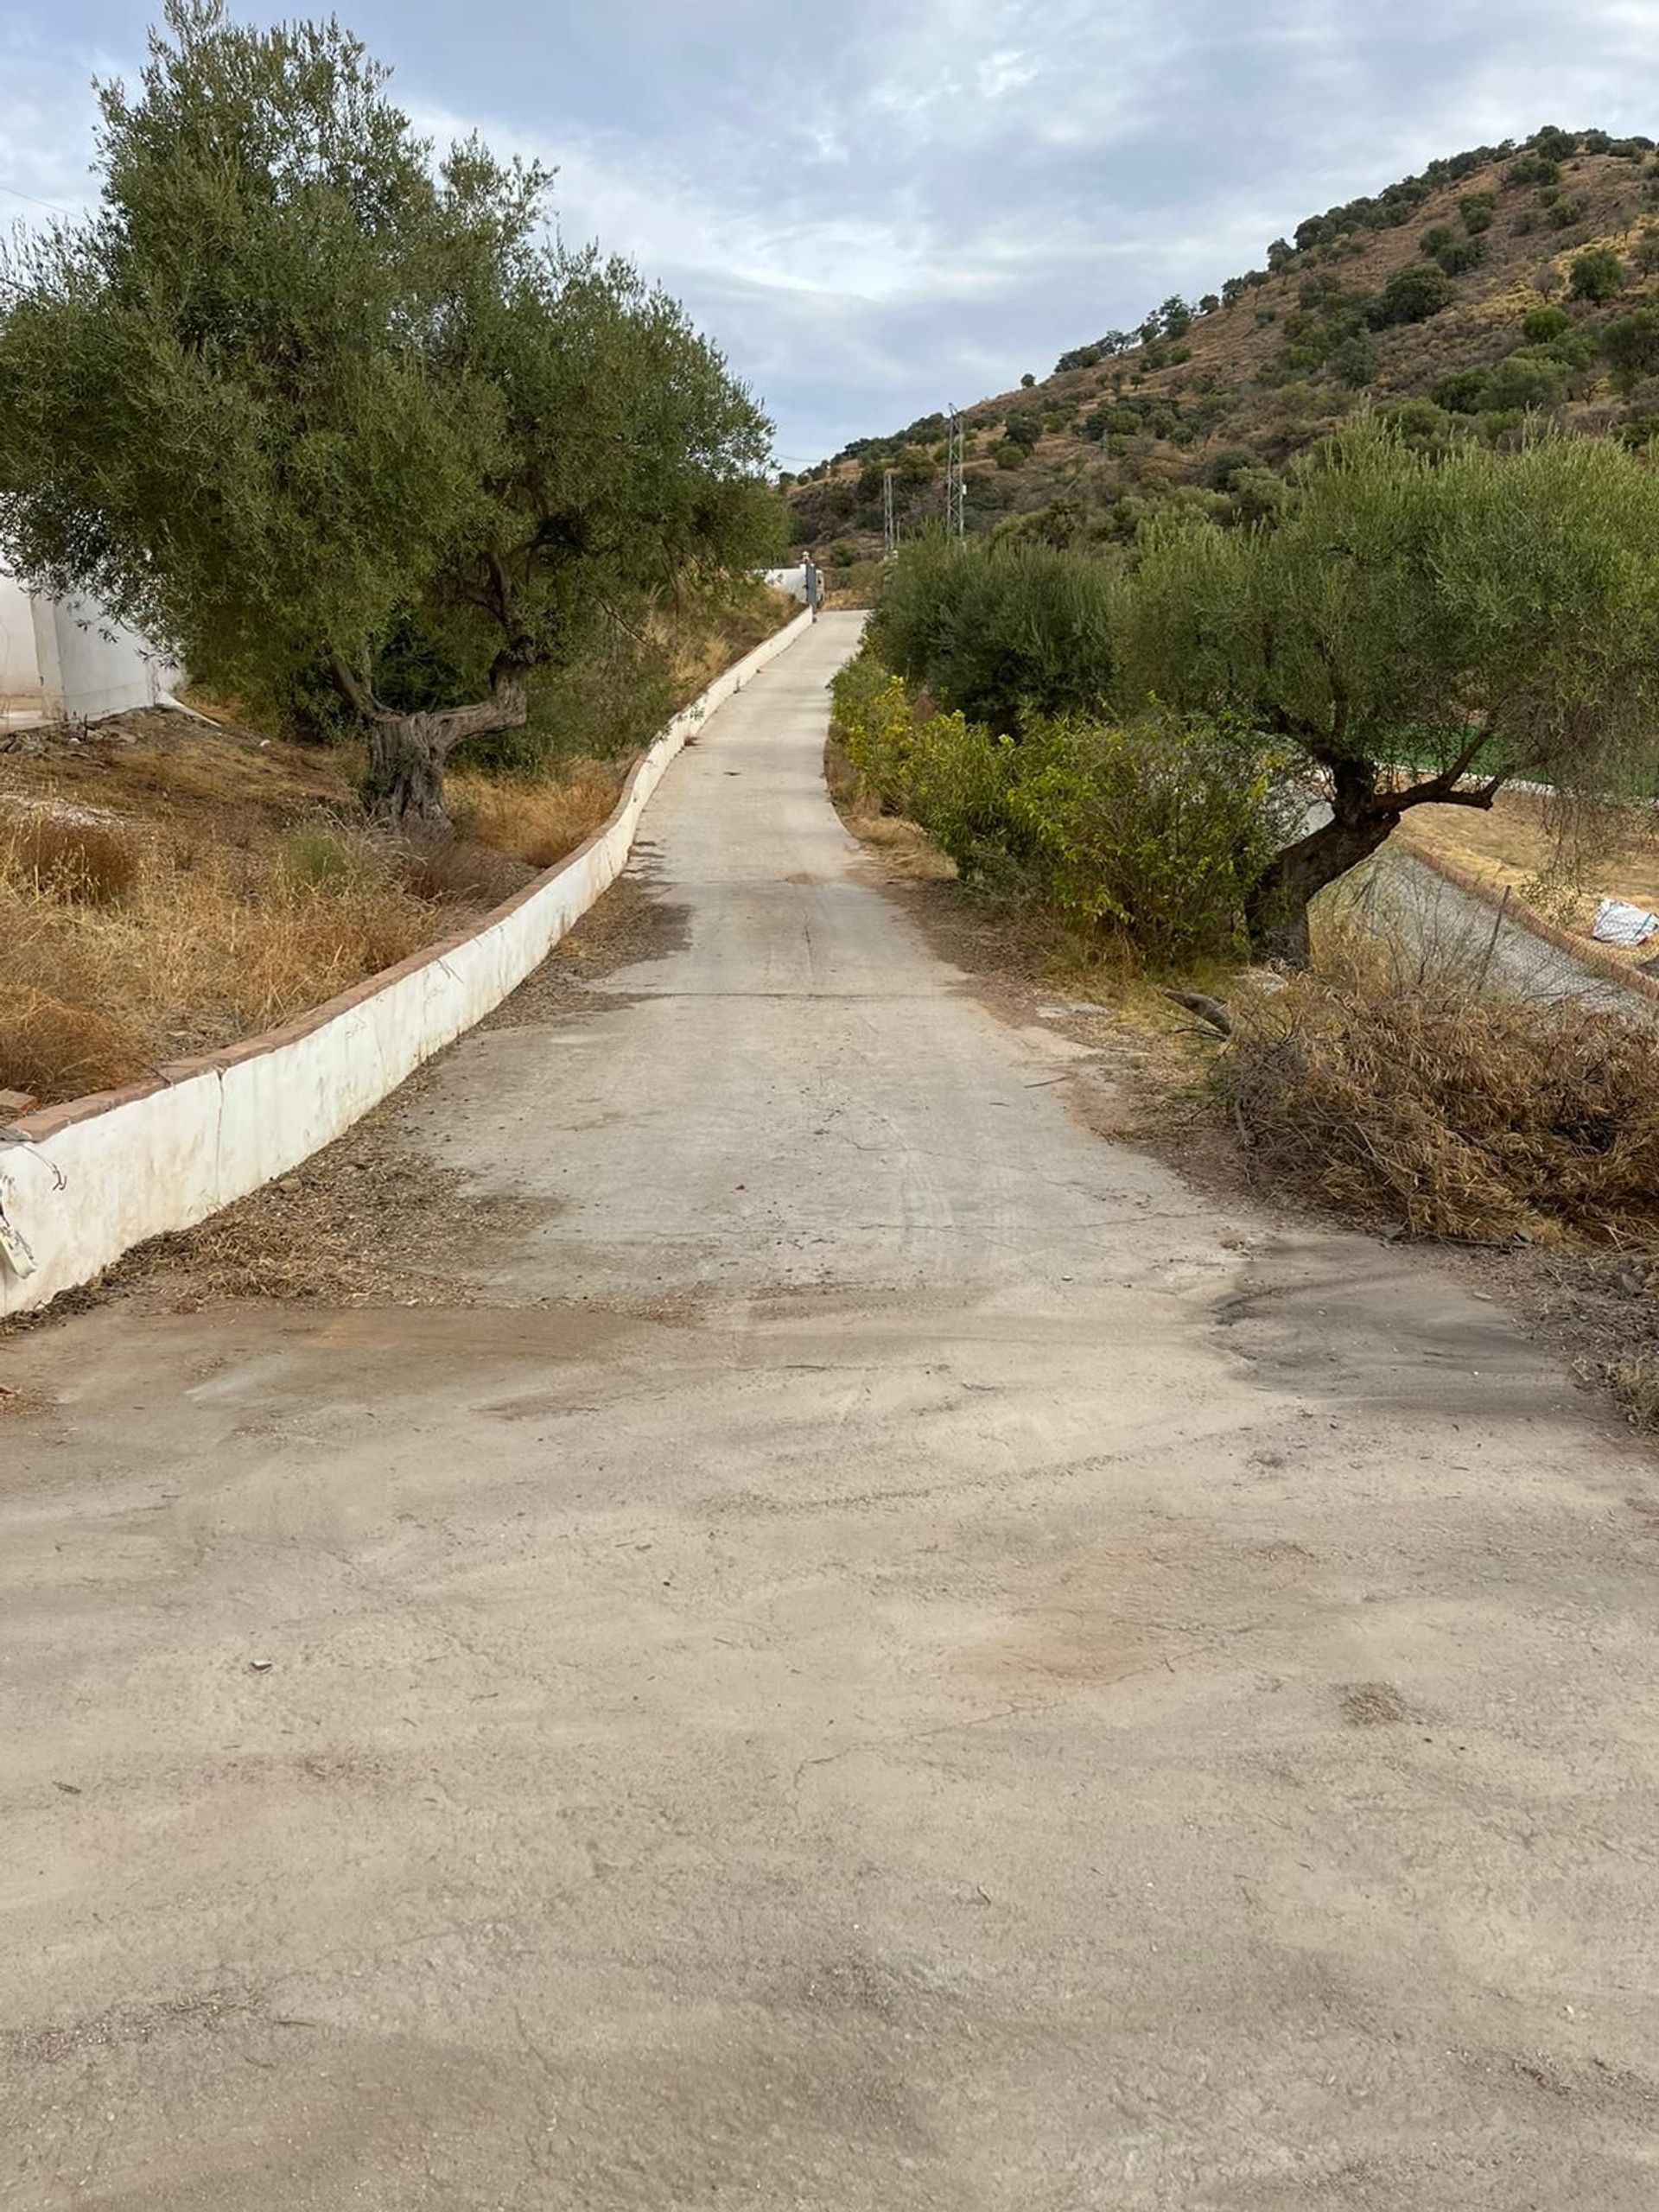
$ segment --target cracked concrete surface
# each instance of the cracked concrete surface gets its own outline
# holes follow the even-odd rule
[[[1487,1305],[1408,1252],[1215,1211],[1149,1160],[1090,1136],[1066,1098],[1098,1071],[995,1020],[882,898],[821,791],[823,684],[855,626],[831,617],[723,710],[651,806],[647,876],[687,912],[684,944],[606,979],[569,1011],[474,1032],[400,1106],[400,1133],[483,1192],[536,1199],[466,1308],[106,1308],[18,1339],[3,1356],[29,1406],[0,1427],[0,2196],[9,2207],[637,2212],[1073,2212],[1073,2208],[1637,2209],[1659,2198],[1654,1466]]]

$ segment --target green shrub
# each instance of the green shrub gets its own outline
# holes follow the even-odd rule
[[[1418,454],[1433,457],[1452,450],[1467,434],[1467,426],[1427,397],[1413,397],[1395,404],[1381,412],[1378,418],[1407,448]]]
[[[1503,411],[1550,407],[1559,403],[1566,389],[1567,375],[1561,365],[1549,358],[1521,350],[1497,364],[1487,376],[1483,403],[1485,409]]]
[[[1143,962],[1157,969],[1243,948],[1243,909],[1249,887],[1299,823],[1304,803],[1288,786],[1284,762],[1249,725],[1235,719],[1149,715],[1126,725],[1082,718],[1028,723],[1019,745],[1009,748],[1003,805],[1018,834],[1019,861],[1045,901],[1086,933],[1125,938]]]
[[[1466,273],[1484,259],[1484,240],[1478,237],[1452,240],[1436,257],[1439,267],[1450,277]]]
[[[1284,477],[1270,467],[1260,467],[1236,470],[1230,487],[1233,512],[1231,519],[1243,524],[1274,520],[1285,511],[1289,499],[1289,487]]]
[[[835,733],[868,790],[885,809],[918,822],[966,877],[1009,887],[1020,874],[1020,835],[1007,811],[1007,797],[1015,745],[954,713],[919,714],[910,690],[868,650],[838,672],[832,684]]]
[[[868,791],[882,805],[918,822],[968,880],[1038,899],[1090,938],[1119,938],[1155,969],[1242,949],[1243,905],[1251,883],[1299,823],[1306,801],[1287,779],[1283,759],[1255,732],[1237,719],[1147,715],[1126,726],[1086,715],[1027,721],[1019,739],[995,734],[957,713],[921,713],[906,687],[868,652],[839,673],[833,684],[836,733]]]
[[[1241,446],[1223,448],[1205,458],[1198,471],[1197,480],[1207,489],[1226,493],[1232,488],[1234,478],[1240,470],[1258,468],[1261,465],[1260,456],[1252,449]]]
[[[1488,191],[1465,195],[1459,199],[1459,205],[1466,233],[1473,237],[1489,229],[1494,218],[1496,204],[1495,194]]]
[[[1577,255],[1571,266],[1569,286],[1571,296],[1597,304],[1606,304],[1616,297],[1624,284],[1624,269],[1619,255],[1610,247],[1595,247]]]
[[[1329,372],[1351,389],[1361,389],[1374,378],[1378,366],[1378,352],[1376,340],[1369,330],[1358,329],[1332,349],[1325,364]]]
[[[1054,715],[1097,706],[1111,683],[1116,572],[1101,557],[1029,542],[956,545],[937,534],[906,544],[887,575],[872,626],[872,639],[884,663],[912,683],[924,686],[944,706],[1002,731],[1014,728],[1025,709]]]
[[[1572,328],[1572,319],[1563,309],[1546,305],[1531,310],[1523,317],[1521,327],[1524,340],[1530,345],[1545,345],[1561,336]]]
[[[1441,377],[1430,388],[1430,397],[1437,407],[1456,414],[1474,415],[1483,411],[1488,382],[1488,371],[1479,367],[1471,367]]]
[[[1659,308],[1649,307],[1609,322],[1601,333],[1602,346],[1620,383],[1627,387],[1659,368]]]
[[[1368,305],[1365,319],[1374,329],[1420,322],[1445,309],[1456,296],[1456,287],[1446,275],[1435,268],[1413,265],[1396,271]]]

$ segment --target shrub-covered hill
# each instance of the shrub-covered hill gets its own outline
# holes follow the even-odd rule
[[[1530,415],[1643,443],[1659,433],[1659,161],[1652,140],[1548,129],[1523,142],[1452,156],[1378,194],[1312,217],[1268,249],[1266,266],[1229,279],[1198,301],[1167,298],[1134,332],[1109,332],[1065,353],[1050,375],[966,410],[969,530],[1019,529],[1062,543],[1129,537],[1150,505],[1173,498],[1229,520],[1269,512],[1281,497],[1283,465],[1362,404],[1395,411],[1414,442],[1473,434],[1498,443],[1516,438]],[[864,438],[786,486],[797,539],[836,565],[880,549],[884,474],[892,469],[900,528],[913,529],[942,512],[944,421],[934,414],[892,435]]]

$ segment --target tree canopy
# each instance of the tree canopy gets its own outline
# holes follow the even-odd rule
[[[1282,519],[1244,531],[1172,520],[1154,524],[1125,601],[1121,645],[1125,691],[1196,710],[1237,709],[1294,747],[1326,784],[1333,818],[1282,854],[1258,886],[1254,922],[1293,950],[1302,940],[1307,899],[1382,843],[1409,807],[1433,802],[1486,806],[1508,777],[1529,773],[1568,789],[1615,785],[1659,721],[1659,474],[1614,443],[1546,435],[1509,454],[1469,442],[1436,458],[1414,452],[1387,425],[1367,420],[1334,439],[1301,467]]]
[[[547,244],[541,232],[548,175],[467,142],[439,162],[386,94],[386,73],[334,23],[293,22],[269,31],[232,24],[221,0],[170,0],[137,92],[100,86],[102,202],[88,222],[58,223],[7,257],[0,327],[0,543],[23,578],[51,591],[86,590],[208,680],[252,701],[281,701],[306,681],[331,681],[368,734],[375,794],[392,811],[441,815],[442,760],[460,741],[524,721],[529,676],[577,652],[593,622],[640,609],[654,592],[761,565],[781,540],[780,515],[763,481],[771,426],[713,346],[626,264]]]

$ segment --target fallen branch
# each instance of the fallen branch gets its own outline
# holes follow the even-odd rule
[[[1163,994],[1166,998],[1196,1014],[1212,1029],[1224,1036],[1230,1036],[1234,1031],[1231,1018],[1222,1005],[1213,998],[1199,993],[1166,988]]]

